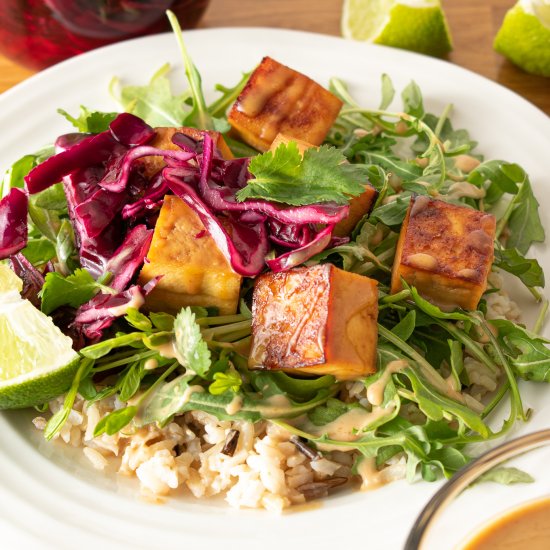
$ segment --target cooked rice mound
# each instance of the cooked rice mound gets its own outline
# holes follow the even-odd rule
[[[83,452],[95,469],[102,470],[114,462],[119,474],[138,477],[142,495],[157,500],[181,489],[197,498],[225,495],[225,499],[232,507],[263,508],[276,512],[311,499],[326,496],[333,487],[353,483],[367,490],[406,476],[406,458],[399,453],[378,470],[372,459],[362,460],[355,476],[351,470],[359,455],[357,451],[333,450],[313,458],[305,455],[291,439],[292,434],[270,422],[222,421],[204,412],[194,411],[176,417],[164,429],[152,424],[132,431],[127,429],[112,436],[106,434],[93,438],[94,428],[102,417],[126,405],[113,396],[89,405],[78,395],[68,420],[55,437],[69,445],[83,448]],[[465,356],[464,365],[472,384],[466,396],[471,407],[475,408],[486,395],[497,388],[500,377],[472,357]],[[487,318],[508,319],[517,322],[521,311],[503,290],[487,295]],[[359,381],[344,383],[341,398],[347,401],[355,401],[366,407],[370,406],[364,384]],[[402,406],[400,414],[412,422],[422,423],[425,419],[416,405],[411,403]],[[237,445],[232,456],[222,453],[231,430],[239,431]],[[64,395],[49,403],[52,414],[62,408]],[[490,285],[502,288],[502,277],[497,273],[491,273]],[[36,417],[33,422],[36,428],[43,430],[46,425],[45,417]]]

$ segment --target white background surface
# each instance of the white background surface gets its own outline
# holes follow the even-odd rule
[[[126,548],[269,549],[400,548],[415,517],[440,484],[398,482],[373,492],[339,494],[313,509],[276,516],[266,511],[230,510],[223,501],[199,501],[181,495],[160,506],[148,503],[137,497],[137,483],[116,476],[97,473],[79,453],[57,443],[46,443],[31,425],[32,411],[11,411],[0,415],[0,548],[8,550],[52,548]],[[380,98],[380,76],[384,71],[391,76],[398,92],[413,78],[421,87],[428,111],[439,113],[449,103],[456,105],[452,119],[456,127],[466,127],[480,144],[479,151],[489,158],[501,158],[521,164],[528,172],[540,200],[543,222],[549,228],[546,205],[550,181],[550,118],[518,96],[479,76],[445,62],[393,49],[374,47],[325,36],[289,31],[261,29],[219,29],[187,32],[187,47],[202,75],[205,91],[212,90],[215,83],[234,85],[243,71],[250,70],[267,54],[326,85],[331,76],[343,78],[362,105],[376,108]],[[0,96],[0,174],[20,156],[51,142],[57,135],[72,130],[68,123],[55,112],[58,107],[75,114],[81,104],[93,109],[117,110],[106,89],[113,75],[120,77],[124,83],[145,84],[156,70],[167,61],[174,65],[173,82],[177,91],[187,87],[173,36],[162,35],[124,43],[85,54],[41,73]],[[531,421],[514,433],[550,426],[550,387],[525,388],[525,404],[536,409]],[[545,246],[538,246],[534,252],[550,274],[550,260]],[[521,291],[516,298],[529,310],[529,295]],[[550,477],[539,465],[536,473],[547,483]],[[488,484],[481,489],[485,493],[496,490]],[[395,101],[396,110],[401,109],[400,99]]]

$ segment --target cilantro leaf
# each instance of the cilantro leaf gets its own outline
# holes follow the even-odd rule
[[[218,372],[214,374],[214,382],[209,387],[210,394],[215,395],[219,395],[228,391],[238,392],[242,384],[242,380],[238,373],[234,371],[230,371],[226,372]]]
[[[55,272],[51,272],[46,275],[44,284],[40,294],[42,301],[42,310],[46,315],[63,305],[69,305],[76,308],[90,300],[101,288],[101,284],[94,280],[88,271],[84,269],[78,269],[71,275],[64,277]]]
[[[162,126],[181,126],[187,114],[184,108],[185,100],[190,96],[187,92],[179,96],[173,95],[170,82],[166,75],[170,69],[170,64],[165,64],[154,74],[148,84],[144,86],[123,86],[120,92],[120,97],[116,98],[122,105],[125,110],[141,118],[153,127]],[[111,91],[118,81],[114,80],[111,85]]]
[[[74,117],[61,108],[56,111],[63,116],[75,127],[81,132],[99,133],[108,129],[109,125],[119,113],[109,112],[91,111],[86,107],[81,105],[78,117]]]
[[[333,201],[339,204],[347,204],[351,196],[360,195],[364,190],[364,182],[366,182],[366,173],[364,167],[345,163],[345,157],[341,151],[328,145],[306,150],[302,159],[295,141],[279,146],[274,153],[269,151],[255,157],[250,161],[249,170],[255,177],[248,181],[248,185],[237,193],[238,200],[243,201],[249,198],[258,198],[298,206]]]
[[[195,319],[195,313],[188,307],[181,309],[174,322],[175,344],[179,357],[183,361],[183,365],[193,371],[201,377],[205,377],[211,364],[211,356],[206,343],[203,339],[200,328]]]

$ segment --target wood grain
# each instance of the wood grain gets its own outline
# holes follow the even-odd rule
[[[493,50],[492,42],[507,10],[514,4],[516,0],[442,0],[453,38],[454,50],[448,57],[449,61],[478,73],[511,89],[531,102],[550,116],[550,78],[539,77],[523,72]],[[339,35],[342,0],[260,0],[212,0],[201,24],[202,28],[241,26],[260,26],[295,29],[334,35]],[[0,92],[4,91],[32,75],[33,71],[18,66],[0,55]]]

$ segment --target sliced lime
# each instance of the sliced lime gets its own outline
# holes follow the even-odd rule
[[[78,364],[79,355],[72,348],[72,341],[57,328],[51,319],[33,306],[29,301],[19,298],[5,301],[0,298],[0,409],[13,408],[21,408],[40,404],[65,392],[69,387]]]
[[[419,0],[403,3],[396,0],[345,0],[341,24],[343,37],[400,48],[438,56],[444,55],[452,49],[451,37],[441,5],[439,0]]]

